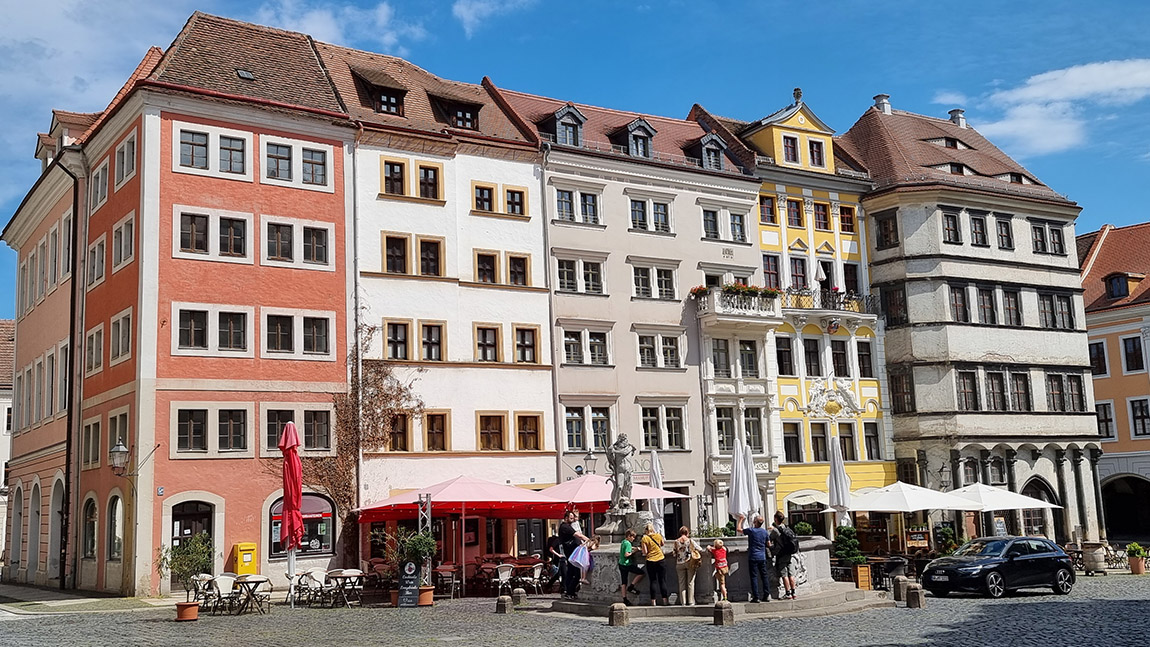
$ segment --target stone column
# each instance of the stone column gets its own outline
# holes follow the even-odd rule
[[[1085,498],[1084,483],[1082,475],[1083,461],[1084,456],[1081,449],[1074,449],[1072,455],[1072,468],[1074,476],[1076,501],[1076,508],[1078,516],[1078,524],[1082,529],[1082,540],[1092,539],[1096,538],[1096,531],[1086,514],[1086,503]]]
[[[1072,528],[1068,505],[1067,504],[1068,500],[1065,474],[1066,450],[1061,448],[1055,449],[1055,465],[1057,480],[1058,493],[1060,501],[1063,507],[1063,513],[1062,515],[1063,523],[1062,533],[1068,538],[1072,537]]]
[[[1017,451],[1013,449],[1007,449],[1005,453],[1006,474],[1007,478],[1008,489],[1012,492],[1018,493],[1016,468],[1017,458]],[[1015,534],[1023,535],[1023,525],[1022,521],[1021,510],[1011,511],[1011,517],[1014,527]]]
[[[1098,522],[1099,536],[1102,541],[1107,541],[1107,532],[1105,516],[1105,512],[1098,473],[1098,464],[1103,454],[1103,450],[1095,448],[1090,450],[1089,458],[1091,471],[1092,482],[1092,486],[1094,490],[1097,518]]]
[[[991,462],[989,450],[982,449],[979,455],[979,469],[980,479],[983,484],[990,485],[991,481],[990,474],[990,466]],[[983,527],[983,536],[989,536],[994,534],[994,512],[982,512],[981,516]]]

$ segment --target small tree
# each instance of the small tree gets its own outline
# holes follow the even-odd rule
[[[186,595],[186,601],[191,601],[191,592],[194,588],[194,577],[199,574],[212,572],[214,554],[211,537],[205,532],[179,539],[179,544],[172,547],[161,545],[157,550],[157,570],[162,578],[167,577],[169,573],[183,585]]]
[[[835,557],[851,564],[861,564],[866,563],[866,558],[861,552],[859,548],[860,544],[857,538],[857,530],[851,526],[839,526],[835,532],[835,538],[833,546],[833,553]]]
[[[809,523],[805,521],[799,521],[794,524],[793,529],[797,535],[809,536],[814,534],[814,527]]]

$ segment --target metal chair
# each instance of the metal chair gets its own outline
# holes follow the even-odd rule
[[[541,562],[533,565],[530,575],[519,578],[519,584],[525,588],[529,586],[534,588],[537,594],[541,594],[542,580],[542,576],[544,564]]]
[[[446,595],[450,598],[456,597],[456,587],[459,582],[454,569],[449,570],[445,569],[435,569],[434,571],[439,586],[440,592]],[[450,566],[450,564],[443,564],[440,566]]]
[[[221,575],[215,577],[210,581],[211,591],[210,595],[212,599],[211,612],[213,614],[217,613],[222,606],[228,611],[232,609],[239,600],[238,596],[239,592],[235,588],[236,577],[231,575]]]
[[[495,570],[495,577],[493,581],[497,595],[502,592],[503,588],[506,587],[510,593],[512,589],[512,576],[514,572],[514,564],[499,564]]]

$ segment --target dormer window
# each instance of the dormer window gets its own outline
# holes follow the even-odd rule
[[[1016,184],[1023,184],[1024,182],[1022,174],[1018,173],[1009,173],[1009,182]]]
[[[1129,295],[1128,281],[1126,275],[1120,275],[1109,276],[1106,280],[1107,297],[1111,299],[1125,297]]]
[[[582,126],[586,121],[586,117],[572,104],[567,104],[555,112],[552,116],[554,127],[555,140],[557,144],[572,146],[581,146],[582,134]]]
[[[796,137],[788,136],[783,136],[784,161],[791,163],[799,163],[798,140]]]
[[[580,128],[579,124],[572,122],[560,122],[557,126],[557,143],[572,146],[579,146],[579,140]]]
[[[818,167],[825,167],[823,142],[815,140],[810,140],[809,143],[810,165]]]
[[[948,138],[944,138],[944,147],[954,149],[958,149],[959,145],[958,144],[958,140],[954,138],[946,137]]]
[[[632,135],[631,140],[631,149],[630,153],[634,156],[645,157],[651,157],[650,142],[650,137],[637,133]]]
[[[704,149],[703,156],[704,168],[711,170],[722,170],[722,156],[721,151],[717,148],[708,147]]]
[[[379,113],[390,114],[400,116],[404,116],[404,93],[400,91],[392,89],[378,89],[376,96],[376,103],[375,110]]]
[[[457,106],[454,110],[452,116],[452,125],[458,128],[473,130],[478,130],[477,111],[474,107],[464,106]]]
[[[954,175],[965,175],[965,169],[963,165],[959,163],[949,163],[949,172]]]

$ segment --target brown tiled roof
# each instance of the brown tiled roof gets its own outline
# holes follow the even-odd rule
[[[455,102],[478,106],[478,134],[509,141],[528,143],[528,139],[496,103],[490,93],[483,86],[443,79],[403,59],[319,42],[315,46],[351,118],[365,123],[441,134],[448,130],[461,137],[468,137],[473,131],[457,129],[450,124],[444,111],[436,107],[435,102]],[[369,93],[371,85],[405,90],[402,116],[375,112],[373,98]]]
[[[78,139],[85,141],[98,129],[135,87],[138,81],[148,76],[160,61],[163,55],[163,50],[153,46],[148,51],[124,84],[113,98],[109,105]]]
[[[946,119],[939,119],[897,110],[888,115],[873,107],[868,109],[840,140],[847,151],[855,151],[881,189],[892,186],[923,185],[946,185],[1070,204],[1074,203],[1042,184],[1012,184],[992,176],[1018,172],[1037,182],[1035,176],[1009,157],[971,127],[963,128]],[[978,175],[952,175],[948,171],[929,167],[953,162],[961,163]],[[928,141],[945,137],[956,138],[971,149],[953,149]]]
[[[15,320],[4,319],[0,321],[0,388],[11,388],[13,384],[14,367],[15,335],[16,324]]]
[[[101,113],[82,113],[53,109],[52,111],[54,120],[67,127],[82,131],[87,129],[93,123],[98,119]]]
[[[1089,260],[1092,249],[1095,243],[1099,238],[1102,230],[1082,234],[1076,237],[1076,248],[1079,265],[1079,270],[1084,270]]]
[[[1078,237],[1080,253],[1084,238],[1092,242],[1087,254],[1094,256],[1088,272],[1082,278],[1085,309],[1090,312],[1135,305],[1150,304],[1150,222],[1123,227],[1105,225],[1097,232],[1092,232]],[[1147,276],[1132,288],[1129,295],[1114,299],[1108,298],[1104,281],[1109,276],[1116,273],[1140,274]]]
[[[326,77],[308,36],[300,33],[266,27],[196,12],[191,17],[148,79],[153,81],[254,99],[342,114],[343,110],[333,88]],[[243,69],[253,73],[255,80],[246,80],[239,77],[236,71]]]

